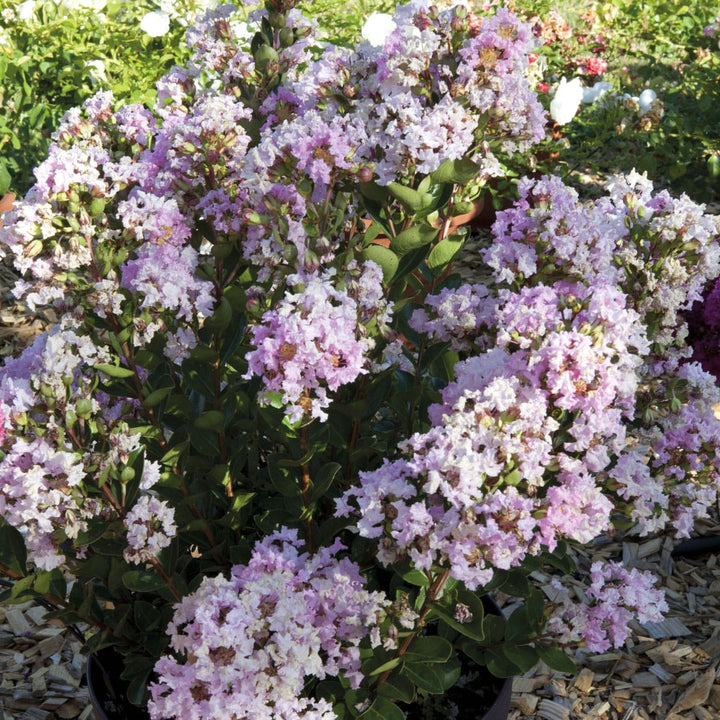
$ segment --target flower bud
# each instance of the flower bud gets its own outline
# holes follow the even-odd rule
[[[371,168],[367,166],[363,166],[358,172],[358,179],[362,182],[371,182],[374,176],[374,172]]]
[[[263,71],[267,70],[269,63],[278,64],[279,56],[275,49],[267,45],[264,45],[255,52],[254,57],[255,63],[258,70]]]
[[[135,470],[131,467],[125,466],[120,473],[120,481],[124,484],[129,482],[133,480],[135,476]]]
[[[26,257],[31,258],[38,256],[43,250],[43,244],[42,240],[38,239],[34,239],[27,244],[24,249],[24,253]]]
[[[285,27],[280,31],[279,36],[280,47],[286,48],[292,46],[295,42],[295,34],[292,28]]]
[[[91,414],[92,410],[92,401],[87,398],[82,398],[77,401],[75,409],[77,416],[83,418],[87,418]]]

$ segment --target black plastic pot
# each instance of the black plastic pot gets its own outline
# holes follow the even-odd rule
[[[89,696],[96,720],[150,720],[147,711],[132,704],[127,700],[126,693],[129,685],[119,677],[124,667],[122,657],[111,648],[104,648],[97,653],[89,656],[86,667],[86,676]]]

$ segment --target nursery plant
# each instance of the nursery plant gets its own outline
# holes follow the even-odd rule
[[[61,321],[18,357],[5,361],[0,383],[0,568],[15,584],[2,595],[7,603],[39,598],[54,605],[57,619],[84,629],[88,654],[110,647],[124,659],[129,698],[156,718],[403,718],[407,709],[447,695],[479,667],[501,678],[524,672],[539,662],[572,673],[571,647],[599,653],[626,642],[631,620],[658,621],[667,607],[653,575],[609,561],[583,568],[584,592],[565,582],[576,569],[571,548],[616,531],[687,536],[718,495],[720,425],[711,408],[720,398],[714,379],[691,361],[683,312],[720,273],[717,220],[684,195],[676,199],[637,173],[612,178],[603,197],[585,202],[557,176],[522,177],[492,226],[493,241],[481,254],[492,281],[465,285],[453,270],[467,236],[466,221],[545,135],[547,119],[530,74],[538,44],[532,28],[503,7],[472,13],[462,6],[439,9],[419,0],[398,7],[381,32],[347,47],[317,41],[318,29],[287,0],[267,0],[265,5],[221,6],[188,31],[191,61],[160,79],[154,105],[119,104],[105,91],[64,115],[30,192],[2,219],[0,250],[22,276],[14,291],[32,308],[50,304]],[[555,591],[544,595],[528,578],[539,569],[552,575]],[[507,599],[508,615],[489,613],[486,598]]]

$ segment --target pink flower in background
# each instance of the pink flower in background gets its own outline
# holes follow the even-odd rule
[[[602,57],[591,57],[583,62],[586,74],[599,76],[605,73],[607,69],[607,63]]]

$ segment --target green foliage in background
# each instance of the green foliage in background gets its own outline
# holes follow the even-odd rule
[[[158,9],[153,3],[140,1],[131,3],[111,2],[100,12],[86,8],[69,9],[51,2],[38,2],[34,16],[26,21],[18,20],[16,0],[0,0],[0,196],[9,188],[19,195],[24,193],[34,181],[32,170],[46,156],[50,137],[65,112],[101,89],[111,89],[116,97],[131,102],[152,100],[155,82],[174,65],[183,62],[188,53],[184,40],[185,28],[179,21],[171,21],[169,32],[162,37],[152,38],[140,30],[140,20],[146,12]],[[89,63],[98,60],[104,63],[104,77]]]
[[[605,48],[599,54],[609,65],[601,80],[612,83],[614,93],[638,96],[646,87],[654,89],[666,111],[660,122],[649,127],[621,103],[599,102],[584,108],[572,122],[562,128],[562,140],[548,140],[542,149],[554,159],[549,163],[541,161],[538,169],[566,175],[568,180],[582,186],[582,178],[635,169],[647,171],[652,180],[704,202],[720,199],[720,52],[716,39],[704,36],[702,30],[720,11],[720,5],[672,0],[616,0],[586,4],[571,0],[511,0],[508,4],[527,19],[546,16],[555,8],[572,26],[573,38],[546,46],[538,52],[547,64],[543,79],[551,84],[576,75],[578,57],[591,55],[594,39],[601,36]],[[152,102],[155,82],[174,65],[184,62],[188,53],[184,40],[186,22],[173,18],[168,34],[153,39],[140,30],[140,20],[147,11],[159,9],[151,0],[113,0],[100,12],[85,8],[69,10],[48,0],[38,0],[34,19],[18,21],[16,0],[0,0],[0,195],[9,188],[22,195],[34,181],[32,170],[46,156],[49,138],[64,113],[100,89],[111,89],[117,97],[128,102]],[[349,46],[358,38],[364,19],[373,12],[391,12],[394,0],[303,0],[297,7],[328,29],[328,41]],[[194,0],[177,0],[179,17],[191,15]],[[89,64],[99,59],[104,62],[104,77]],[[585,85],[592,85],[593,78],[584,77]]]
[[[359,38],[362,26],[366,18],[373,12],[380,12],[391,13],[397,4],[405,4],[387,0],[350,0],[344,3],[334,0],[305,0],[297,6],[306,16],[316,18],[320,27],[328,29],[328,40],[336,44],[347,46],[354,44]]]
[[[587,4],[566,0],[553,1],[518,0],[516,6],[521,15],[545,17],[554,7],[573,28],[572,38],[547,45],[539,51],[548,63],[544,80],[552,84],[564,76],[569,80],[576,75],[578,57],[591,56],[598,37],[603,48],[599,56],[607,61],[608,69],[599,80],[612,83],[615,94],[637,96],[648,87],[654,90],[664,107],[664,114],[658,123],[643,123],[631,107],[619,102],[600,102],[584,107],[572,122],[562,128],[562,142],[547,142],[546,148],[560,153],[557,172],[581,171],[592,176],[632,170],[646,171],[655,183],[671,187],[675,193],[685,192],[699,202],[720,200],[720,51],[717,38],[703,36],[703,30],[720,12],[720,4],[670,0],[616,0]],[[588,86],[596,79],[585,76],[582,81]]]

